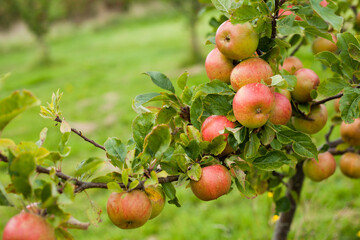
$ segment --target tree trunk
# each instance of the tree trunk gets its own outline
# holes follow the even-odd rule
[[[289,199],[291,204],[290,206],[290,210],[281,214],[279,219],[276,225],[272,240],[286,240],[296,211],[297,205],[297,201],[296,201],[291,193],[295,191],[298,202],[299,201],[302,188],[304,180],[304,174],[302,168],[303,162],[301,162],[296,165],[296,173],[293,177],[292,176],[288,182],[288,186],[287,190],[286,195]]]
[[[43,35],[37,37],[37,42],[39,46],[40,50],[40,62],[43,63],[48,63],[50,61],[50,57],[48,45],[46,43]]]

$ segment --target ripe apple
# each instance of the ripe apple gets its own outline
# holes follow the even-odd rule
[[[349,152],[347,152],[341,157],[340,162],[340,168],[343,174],[351,178],[355,178],[356,179],[360,178],[360,155],[355,153]]]
[[[342,140],[352,146],[360,146],[360,118],[356,118],[353,123],[348,124],[344,122],[343,121],[340,127],[340,132]]]
[[[271,77],[273,76],[273,72],[271,67],[267,62],[260,58],[249,58],[239,63],[233,70],[230,77],[232,87],[236,92],[242,87],[248,84],[253,83],[260,83],[262,79],[266,84],[271,84]]]
[[[116,226],[122,229],[128,229],[137,228],[145,224],[150,217],[152,209],[151,202],[145,192],[138,190],[134,190],[129,192],[115,193],[115,192],[111,194],[107,202],[107,212],[110,219]]]
[[[285,70],[291,75],[292,75],[298,70],[302,68],[303,68],[303,64],[302,64],[301,60],[294,56],[289,56],[291,57],[288,57],[284,60],[283,65],[279,67],[279,71],[280,70],[284,69]]]
[[[303,168],[304,174],[309,178],[314,181],[318,182],[323,180],[329,177],[334,174],[336,167],[336,162],[332,154],[328,152],[323,152],[325,153],[320,153],[318,156],[318,161],[315,159],[308,159],[304,161]]]
[[[270,116],[270,113],[274,107],[275,99],[273,92],[266,86],[262,84],[258,83],[251,83],[241,88],[235,95],[233,102],[233,111],[236,119],[244,126],[250,128],[257,128],[262,126],[266,123]]]
[[[227,119],[226,116],[212,115],[207,118],[203,123],[201,128],[201,132],[203,140],[211,142],[214,138],[220,135],[224,135],[225,137],[225,141],[227,141],[228,134],[224,133],[220,134],[220,132],[224,130],[226,127],[233,128],[235,127],[235,123],[232,122]],[[231,153],[233,150],[230,146],[229,143],[221,154],[224,155]]]
[[[221,81],[229,84],[230,82],[230,76],[232,71],[234,67],[233,62],[233,60],[229,59],[222,54],[218,49],[219,48],[214,48],[208,55],[205,61],[205,67],[208,78],[211,80],[217,79]]]
[[[259,41],[259,37],[258,35],[250,23],[238,24],[233,25],[229,20],[221,24],[217,30],[215,38],[217,48],[219,49],[222,54],[231,59],[237,60],[241,60],[249,57],[253,55],[256,50],[258,46]]]
[[[193,193],[200,199],[204,201],[208,201],[216,199],[223,195],[228,193],[230,189],[231,185],[231,176],[227,168],[219,164],[213,165],[202,168],[202,174],[199,181],[190,180],[190,185]]]
[[[158,216],[162,211],[164,207],[166,197],[161,186],[158,186],[156,187],[152,185],[153,186],[146,187],[145,190],[146,194],[147,194],[151,202],[152,207],[152,211],[151,215],[149,219],[152,219]]]
[[[295,87],[291,94],[293,99],[301,103],[309,102],[312,101],[310,94],[313,89],[316,89],[320,82],[318,75],[312,70],[306,68],[302,68],[295,72],[295,75],[297,79],[297,82]]]
[[[312,106],[311,109],[310,113],[308,116],[308,118],[313,120],[309,120],[297,117],[293,117],[292,119],[292,123],[296,130],[304,132],[310,134],[314,134],[320,131],[326,124],[328,116],[328,113],[325,105],[321,103],[321,105]]]
[[[337,49],[336,43],[337,41],[336,37],[333,33],[332,36],[333,41],[331,41],[327,39],[319,37],[314,40],[312,46],[312,50],[314,54],[321,53],[319,52],[327,51],[335,53]]]
[[[56,240],[54,230],[48,222],[42,217],[38,215],[31,213],[23,212],[11,218],[6,225],[3,231],[3,240]]]
[[[274,124],[277,124],[284,125],[291,119],[292,113],[292,109],[290,101],[283,95],[279,93],[275,92],[274,94],[275,100],[275,105],[273,109],[270,114],[269,121]]]

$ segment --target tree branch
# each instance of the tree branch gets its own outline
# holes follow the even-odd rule
[[[105,151],[106,151],[105,147],[95,142],[95,141],[88,138],[83,135],[82,132],[77,130],[78,129],[71,128],[71,131],[78,135],[79,136],[86,141],[90,143],[96,147],[101,149]],[[61,123],[62,123],[62,121],[57,115],[57,117],[54,121]]]
[[[300,49],[303,44],[303,40],[301,40],[301,41],[297,46],[291,53],[290,56],[294,56],[299,49]]]
[[[315,102],[312,104],[313,106],[318,105],[325,103],[334,99],[341,98],[343,95],[343,93],[339,93],[339,94],[329,97],[319,101]]]
[[[330,127],[330,128],[328,132],[325,136],[326,143],[328,144],[330,142],[329,139],[332,133],[335,126],[333,123]]]

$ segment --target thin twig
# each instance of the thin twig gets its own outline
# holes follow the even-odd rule
[[[328,132],[325,136],[326,143],[327,143],[331,142],[329,140],[335,126],[333,123],[330,127],[330,128]]]
[[[291,53],[290,56],[294,56],[299,49],[300,49],[303,44],[303,39]]]
[[[105,147],[95,142],[95,141],[88,138],[83,135],[82,132],[77,130],[78,129],[71,128],[72,133],[73,132],[82,138],[86,141],[90,143],[96,147],[97,147],[105,151],[106,151]],[[62,123],[62,121],[57,115],[57,117],[54,121],[61,123]]]
[[[334,99],[341,98],[343,95],[343,93],[339,93],[339,94],[329,97],[319,101],[313,103],[312,106],[319,105],[325,103]]]

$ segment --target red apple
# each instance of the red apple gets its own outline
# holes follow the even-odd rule
[[[152,208],[152,212],[150,218],[151,219],[152,219],[158,216],[162,211],[164,207],[166,198],[162,188],[161,189],[161,186],[154,187],[156,186],[150,186],[144,189],[149,198],[151,202]]]
[[[214,138],[220,135],[224,135],[226,137],[224,141],[227,141],[228,134],[223,133],[221,134],[220,132],[224,131],[225,127],[234,128],[236,124],[230,121],[224,116],[212,115],[207,118],[203,123],[201,129],[202,136],[203,140],[211,142]],[[232,152],[233,150],[229,145],[228,143],[222,154],[228,154]]]
[[[303,165],[303,170],[305,175],[312,180],[318,182],[328,178],[329,177],[334,174],[334,173],[336,169],[336,162],[332,154],[328,152],[323,152],[325,153],[320,153],[318,156],[318,161],[315,159],[306,159]]]
[[[312,106],[311,109],[310,113],[307,117],[310,119],[306,119],[298,117],[293,117],[292,119],[292,123],[296,130],[304,132],[310,134],[314,134],[320,131],[326,124],[328,117],[326,106],[323,104],[320,105]]]
[[[41,216],[30,213],[23,212],[11,218],[6,225],[3,231],[3,240],[56,240],[54,230],[48,222]]]
[[[298,58],[294,56],[290,56],[285,59],[283,65],[279,67],[279,71],[280,70],[284,69],[285,70],[291,75],[292,75],[298,70],[302,68],[303,68],[303,66],[302,62]]]
[[[292,113],[292,109],[290,101],[283,95],[279,93],[275,92],[274,94],[275,100],[275,105],[273,109],[270,114],[269,121],[274,124],[277,124],[284,125],[291,119]]]
[[[312,70],[307,68],[303,68],[295,72],[295,75],[297,79],[297,82],[295,87],[291,94],[293,99],[301,103],[309,102],[312,101],[310,94],[313,89],[316,89],[320,82],[318,75]]]
[[[215,38],[217,48],[219,49],[222,54],[231,59],[240,60],[247,58],[253,55],[256,50],[258,46],[259,41],[259,37],[250,23],[238,24],[233,25],[229,20],[221,24],[217,30]]]
[[[227,194],[229,192],[231,185],[231,176],[227,168],[219,164],[215,165],[209,166],[202,168],[202,173],[201,177],[199,181],[195,181],[191,180],[190,185],[193,193],[200,199],[204,201],[208,201],[216,199],[223,195]]]
[[[205,67],[207,75],[211,81],[217,79],[221,81],[229,84],[230,82],[230,77],[233,67],[234,69],[233,60],[227,58],[216,48],[215,47],[208,55],[205,61]]]
[[[314,40],[312,46],[312,50],[314,54],[321,53],[319,52],[327,51],[335,53],[337,49],[337,45],[336,44],[337,40],[335,35],[333,33],[332,36],[333,41],[331,41],[327,39],[319,37]]]
[[[250,128],[257,128],[262,126],[266,123],[270,116],[270,112],[271,112],[274,106],[275,98],[273,92],[266,86],[262,84],[258,83],[251,83],[241,88],[235,95],[233,102],[233,111],[236,119],[244,126]]]
[[[152,207],[151,202],[147,195],[142,191],[138,190],[134,190],[129,192],[116,193],[112,193],[109,198],[107,204],[107,212],[110,219],[116,226],[122,229],[128,229],[137,228],[145,224],[151,215]]]
[[[260,83],[262,79],[266,84],[271,84],[271,78],[273,74],[272,68],[270,66],[267,62],[260,58],[252,58],[245,60],[238,64],[233,70],[230,77],[232,87],[236,92],[242,87],[248,84],[253,83]]]
[[[348,177],[357,179],[360,178],[360,155],[355,153],[349,152],[347,152],[341,157],[340,162],[340,168],[344,175],[348,176]]]
[[[340,132],[342,140],[352,146],[360,146],[360,118],[356,118],[353,123],[348,124],[344,122],[343,121],[340,127]]]

